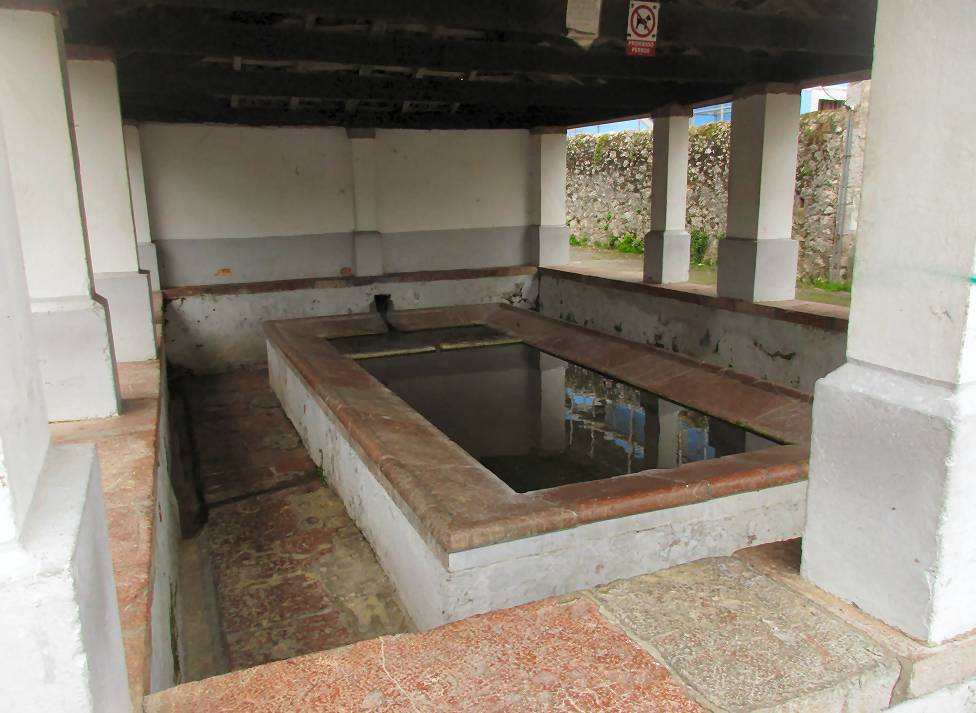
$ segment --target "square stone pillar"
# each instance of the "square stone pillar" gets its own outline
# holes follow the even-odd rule
[[[527,236],[527,264],[537,266],[565,265],[569,262],[569,229],[566,223],[565,201],[566,197],[566,132],[564,128],[554,127],[538,127],[531,130],[530,198],[531,220]]]
[[[670,107],[654,114],[651,211],[651,229],[645,237],[644,283],[663,284],[687,282],[689,278],[690,250],[690,236],[686,229],[686,203],[690,122],[693,111],[681,107]]]
[[[94,296],[76,169],[75,148],[69,108],[66,101],[64,50],[59,21],[49,13],[0,9],[0,95],[16,209],[33,312],[34,330],[49,419],[59,421],[112,416],[118,414],[118,387],[108,314],[104,301]]]
[[[350,129],[346,131],[351,143],[355,221],[355,229],[353,235],[357,276],[382,275],[384,271],[382,234],[378,231],[378,224],[376,204],[377,195],[375,129]]]
[[[717,295],[755,302],[789,300],[795,297],[798,243],[792,239],[792,229],[800,111],[800,90],[792,85],[762,85],[736,94],[733,101],[729,168],[727,238],[719,241]]]
[[[848,363],[818,382],[814,407],[812,453],[802,573],[815,584],[924,642],[942,642],[976,629],[976,319],[976,137],[964,107],[976,91],[976,56],[972,51],[972,4],[964,0],[922,3],[911,0],[887,0],[879,5],[866,155],[848,343]],[[925,87],[925,101],[917,101],[917,87]]]
[[[14,195],[3,129],[0,125],[0,345],[0,510],[0,662],[0,687],[4,711],[131,711],[119,615],[95,445],[51,447],[37,354]]]
[[[69,59],[67,65],[84,210],[94,281],[96,292],[109,302],[115,353],[117,361],[142,361],[156,358],[156,341],[148,272],[140,270],[122,124],[115,64],[108,58]]]
[[[123,135],[135,232],[139,269],[149,273],[150,286],[153,291],[160,291],[158,260],[155,246],[151,239],[143,164],[141,154],[141,146],[138,126],[126,123],[123,127]]]

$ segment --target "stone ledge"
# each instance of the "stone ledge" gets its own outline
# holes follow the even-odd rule
[[[378,314],[299,319],[264,323],[268,339],[325,407],[326,415],[337,423],[381,483],[400,505],[406,516],[442,562],[452,553],[570,528],[585,523],[686,505],[800,481],[806,479],[811,407],[807,395],[751,379],[666,352],[508,306],[480,305],[391,312],[391,323],[406,331],[475,323],[491,325],[545,351],[605,373],[676,402],[736,423],[779,441],[796,444],[694,464],[523,494],[514,492],[355,363],[337,352],[325,338],[385,331]]]
[[[537,269],[539,276],[568,280],[585,284],[684,302],[714,309],[734,312],[836,332],[847,332],[849,308],[798,300],[789,300],[781,302],[757,303],[731,298],[718,296],[714,285],[700,285],[688,283],[657,285],[620,279],[613,279],[587,272],[583,269],[570,266],[562,266],[557,268],[547,267]]]
[[[354,287],[375,284],[422,282],[502,277],[535,274],[538,268],[531,266],[515,266],[509,267],[428,271],[393,273],[369,276],[346,276],[239,283],[218,284],[168,288],[162,290],[163,297],[167,300],[173,300],[200,295],[232,295],[255,294],[315,289],[328,289]]]
[[[131,696],[135,709],[139,710],[143,696],[149,692],[149,664],[152,652],[150,622],[154,542],[156,534],[155,516],[157,447],[160,422],[160,397],[161,365],[158,360],[118,364],[122,413],[117,417],[50,424],[52,445],[94,443],[97,447],[104,494],[106,516]]]

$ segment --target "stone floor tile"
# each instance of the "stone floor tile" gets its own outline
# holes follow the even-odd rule
[[[976,677],[976,634],[935,646],[928,646],[868,615],[856,606],[841,600],[821,589],[800,575],[801,551],[801,539],[741,549],[735,556],[751,564],[762,572],[800,594],[901,658],[905,667],[902,695],[909,697],[922,696],[944,687]]]
[[[121,395],[123,400],[140,399],[149,399],[158,400],[160,392],[160,369],[159,362],[155,360],[136,362],[121,362],[117,365]]]
[[[592,590],[596,601],[637,640],[651,647],[683,681],[718,708],[728,711],[843,713],[878,711],[887,708],[901,669],[897,660],[829,614],[737,558],[716,558],[696,562]]]
[[[509,713],[536,713],[540,711],[675,713],[704,713],[666,669],[604,619],[588,599],[549,600],[479,616],[419,634],[373,639],[347,648],[281,662],[164,691],[146,700],[148,713],[249,711],[282,712],[291,711],[344,712],[359,711],[505,711]]]
[[[392,584],[379,565],[369,545],[351,521],[337,496],[322,482],[268,382],[266,370],[183,378],[179,387],[186,396],[189,413],[188,423],[198,450],[203,491],[211,510],[197,558],[206,563],[186,575],[199,592],[211,592],[212,608],[197,611],[199,650],[191,653],[199,671],[234,670],[350,644],[375,637],[416,630],[401,608]],[[209,632],[206,616],[219,619],[219,633]]]

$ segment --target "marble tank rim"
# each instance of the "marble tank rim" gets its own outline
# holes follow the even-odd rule
[[[649,470],[609,479],[517,494],[359,366],[329,344],[327,338],[382,333],[388,329],[379,315],[372,313],[273,321],[263,324],[269,344],[299,376],[328,418],[332,419],[445,567],[450,554],[615,518],[687,505],[806,480],[813,396],[686,357],[504,304],[486,304],[389,312],[390,324],[403,331],[484,324],[521,339],[528,345],[654,393],[666,399],[731,422],[788,445],[688,464],[669,470]]]

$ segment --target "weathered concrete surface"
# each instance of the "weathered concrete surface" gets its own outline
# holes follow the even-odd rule
[[[352,287],[274,291],[239,294],[202,294],[175,299],[166,304],[165,349],[171,362],[199,373],[215,373],[233,369],[250,368],[268,362],[262,323],[271,320],[369,312],[376,294],[389,294],[396,310],[507,301],[517,306],[528,306],[536,302],[537,282],[533,274],[508,276],[422,282],[380,282]]]
[[[686,302],[541,275],[539,279],[539,310],[544,315],[566,320],[627,339],[664,348],[725,368],[811,393],[816,381],[844,363],[847,340],[846,332],[829,330]]]
[[[609,614],[713,706],[728,711],[811,713],[858,713],[886,709],[901,668],[895,658],[885,656],[880,649],[804,599],[736,558],[717,558],[696,562],[595,589],[593,595]]]

